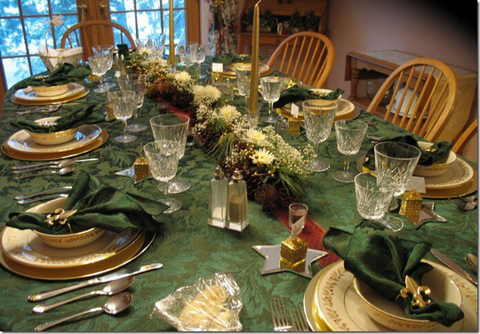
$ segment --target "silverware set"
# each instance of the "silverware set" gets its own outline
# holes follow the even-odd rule
[[[70,159],[54,161],[45,162],[33,164],[12,166],[13,174],[17,174],[14,178],[15,180],[19,180],[38,176],[51,174],[58,175],[65,175],[70,173],[74,171],[76,167],[74,163],[79,162],[97,161],[99,158],[89,158],[85,159]],[[39,171],[38,173],[30,174],[32,172],[36,172]]]
[[[457,193],[455,199],[460,199],[461,203],[456,202],[453,198],[448,198],[449,201],[453,203],[460,209],[464,211],[470,211],[475,209],[478,205],[478,196],[476,192],[475,194],[468,196],[461,197]]]
[[[300,307],[292,307],[288,308],[290,312],[287,312],[284,302],[282,298],[276,298],[272,297],[270,300],[270,305],[272,317],[272,321],[274,326],[274,331],[310,331],[308,324],[303,311]]]
[[[52,113],[56,111],[63,105],[64,105],[64,102],[56,102],[58,103],[47,104],[49,105],[32,106],[24,107],[17,111],[16,114],[19,115],[24,115],[32,113]],[[80,104],[77,102],[72,102],[74,103],[69,103],[69,105],[73,105]]]

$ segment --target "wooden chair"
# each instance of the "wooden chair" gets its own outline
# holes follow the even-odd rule
[[[83,58],[86,61],[93,53],[92,46],[108,44],[116,46],[116,44],[127,44],[131,48],[135,48],[135,41],[127,29],[119,24],[110,21],[102,20],[95,20],[78,23],[69,28],[62,37],[60,45],[61,48],[65,48],[67,44],[65,43],[72,41],[73,45],[69,45],[69,47],[76,46],[83,46]]]
[[[452,115],[458,92],[458,81],[455,74],[450,67],[441,61],[429,58],[418,58],[407,62],[396,69],[386,80],[378,91],[367,109],[369,113],[381,114],[385,120],[397,124],[401,127],[432,142],[437,141]],[[379,107],[393,91],[386,107]]]
[[[266,64],[275,69],[277,59],[281,59],[278,70],[305,84],[318,88],[322,87],[327,79],[332,68],[335,55],[335,51],[332,42],[325,36],[319,33],[310,32],[302,32],[291,35],[278,46]]]
[[[461,152],[465,145],[468,144],[475,134],[477,134],[478,128],[478,119],[475,119],[473,123],[471,123],[468,127],[460,136],[455,142],[451,150],[457,153]]]

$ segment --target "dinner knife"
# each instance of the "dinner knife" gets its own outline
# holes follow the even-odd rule
[[[164,265],[160,263],[153,263],[153,264],[142,266],[124,270],[119,272],[96,278],[83,282],[73,285],[57,289],[49,290],[36,293],[29,296],[28,299],[31,302],[39,301],[43,300],[71,291],[89,286],[108,282],[122,278],[142,273],[153,270],[161,269]]]
[[[35,167],[39,167],[52,165],[56,165],[60,164],[64,162],[68,162],[70,160],[68,159],[64,159],[60,160],[48,161],[44,162],[32,164],[12,166],[11,169],[14,170],[29,169]],[[97,161],[100,159],[96,158],[87,158],[83,159],[69,159],[73,161],[72,163],[81,162]]]
[[[460,267],[460,266],[448,258],[443,254],[437,250],[435,249],[431,249],[431,253],[439,260],[444,264],[454,271],[462,276],[471,282],[476,285],[478,285],[478,280]]]

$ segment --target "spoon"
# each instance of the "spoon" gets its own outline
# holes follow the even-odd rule
[[[61,104],[54,104],[56,105],[51,105],[47,107],[43,107],[27,109],[26,110],[18,111],[16,113],[17,115],[21,115],[38,112],[41,113],[51,113],[56,111],[60,108]]]
[[[465,256],[465,260],[466,262],[475,273],[478,273],[478,260],[477,256],[476,256],[472,254],[468,254]]]
[[[69,166],[74,164],[76,160],[77,159],[67,159],[69,160],[64,160],[59,163],[55,164],[40,166],[32,168],[26,169],[21,169],[15,170],[14,169],[13,174],[18,174],[35,171],[40,170],[42,170],[46,168],[61,169]]]
[[[60,175],[65,175],[71,172],[76,169],[75,165],[70,165],[70,166],[57,170],[48,171],[44,171],[39,173],[33,174],[29,174],[25,175],[25,174],[15,176],[14,179],[17,180],[18,180],[26,178],[35,177],[41,175],[49,174]]]
[[[34,328],[34,331],[42,331],[59,324],[84,315],[91,313],[99,313],[104,312],[110,315],[115,315],[120,312],[128,308],[132,301],[132,295],[128,292],[123,292],[109,298],[103,307],[98,307],[76,314],[57,320],[52,321],[38,326]]]
[[[110,296],[120,292],[124,290],[130,286],[134,279],[134,277],[131,276],[123,278],[111,282],[107,285],[101,290],[93,291],[61,301],[55,303],[42,305],[37,305],[33,308],[33,312],[38,313],[43,313],[63,305],[79,300],[87,298],[91,296],[100,295],[106,295]]]

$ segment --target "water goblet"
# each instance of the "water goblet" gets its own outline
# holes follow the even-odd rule
[[[338,171],[333,174],[333,178],[337,181],[345,183],[350,183],[354,182],[354,178],[357,173],[353,172],[349,170],[349,156],[357,154],[360,149],[362,143],[366,133],[368,126],[366,123],[355,120],[342,120],[335,122],[335,128],[337,139],[337,147],[340,153],[344,155],[344,171]]]
[[[144,102],[146,86],[146,74],[129,74],[124,76],[118,77],[118,82],[121,90],[130,90],[135,92],[136,100],[136,105],[133,116],[134,123],[138,116],[138,113],[142,107]],[[146,130],[149,126],[142,124],[135,123],[128,126],[127,130],[131,132],[141,132]]]
[[[158,188],[163,194],[168,195],[168,181],[175,177],[177,170],[179,158],[179,153],[181,145],[178,141],[173,139],[171,140],[162,140],[151,142],[144,146],[144,152],[152,175],[159,183]],[[171,207],[163,212],[165,213],[171,213],[180,209],[182,205],[181,202],[173,198],[159,199],[159,201]]]
[[[268,116],[263,117],[262,120],[267,123],[276,123],[276,117],[272,114],[273,110],[273,103],[279,100],[282,90],[284,86],[284,78],[273,76],[269,76],[260,79],[261,93],[265,101],[267,101],[269,105]]]
[[[319,144],[327,139],[330,133],[335,115],[338,107],[336,103],[333,103],[329,105],[323,105],[316,100],[307,100],[302,103],[303,114],[304,112],[306,134],[308,139],[314,143],[314,149],[317,156],[316,160],[311,160],[307,165],[308,168],[314,172],[322,172],[327,171],[330,167],[329,163],[318,159],[319,153],[318,155]]]
[[[107,72],[112,68],[114,60],[113,57],[114,51],[113,53],[114,47],[115,46],[104,44],[106,45],[101,45],[93,46],[92,49],[94,55],[103,55],[107,57],[108,61],[108,65]],[[105,78],[105,80],[104,84],[107,90],[111,88],[115,87],[115,84],[111,82],[107,82],[108,78]]]
[[[382,142],[374,146],[375,158],[375,166],[377,177],[377,182],[381,188],[393,190],[395,199],[404,193],[407,185],[412,176],[421,155],[420,149],[409,144],[394,142]],[[398,231],[402,229],[404,225],[403,219],[388,215],[383,223],[394,231]]]
[[[193,44],[181,45],[178,46],[180,59],[181,63],[186,67],[190,67],[191,66],[195,63],[197,48],[198,44],[194,43]]]
[[[198,45],[197,47],[195,60],[197,60],[194,62],[198,63],[198,67],[199,79],[203,79],[206,78],[206,75],[201,73],[201,64],[205,61],[206,55],[206,49],[207,49],[205,45]]]
[[[109,67],[108,60],[108,56],[104,55],[97,55],[88,58],[92,71],[93,74],[99,77],[99,83],[98,87],[93,90],[94,92],[99,93],[103,93],[108,91],[108,86],[107,88],[104,82],[104,76],[107,71],[108,71]]]
[[[164,53],[166,36],[166,35],[162,33],[160,34],[155,34],[151,36],[150,36],[148,44],[150,47],[149,58],[162,58]]]
[[[124,123],[124,130],[123,135],[115,137],[115,141],[122,143],[128,143],[133,141],[137,139],[137,137],[133,135],[127,134],[127,119],[131,118],[136,104],[136,97],[134,91],[125,90],[111,91],[111,89],[108,93],[108,99],[111,106],[112,106],[115,117],[120,120]]]
[[[163,140],[174,140],[180,143],[179,154],[179,160],[184,156],[188,134],[190,117],[183,115],[167,114],[165,115],[159,115],[150,119],[150,123],[154,137],[156,141]],[[174,178],[169,181],[168,189],[170,193],[174,194],[184,192],[190,188],[190,183],[184,179]]]
[[[239,94],[245,97],[245,103],[248,108],[249,104],[250,89],[251,69],[251,64],[237,64],[235,67],[235,72],[237,84],[237,89],[238,87]]]

